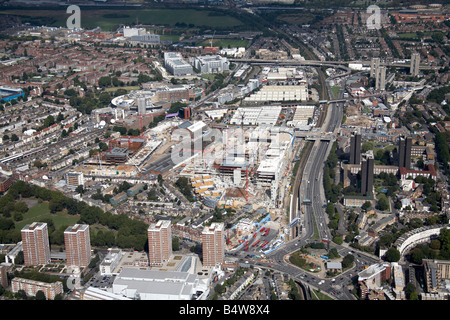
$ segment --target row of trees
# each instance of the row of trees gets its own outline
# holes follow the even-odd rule
[[[337,167],[338,159],[336,152],[338,144],[334,143],[329,155],[325,164],[324,172],[323,181],[324,190],[326,199],[333,203],[335,203],[338,201],[339,197],[342,193],[342,185],[334,184],[333,182],[335,178],[335,168]]]
[[[194,198],[192,192],[192,187],[189,181],[186,177],[181,177],[179,178],[178,178],[174,185],[175,185],[186,198],[187,199],[191,202],[194,202]]]

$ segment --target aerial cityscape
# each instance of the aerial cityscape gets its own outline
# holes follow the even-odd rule
[[[0,0],[0,300],[170,300],[197,301],[302,300],[450,300],[450,152],[450,4],[444,0],[338,0]],[[232,309],[229,313],[270,314],[269,306],[261,302],[246,309]],[[214,309],[188,309],[175,310],[180,314],[214,315]]]

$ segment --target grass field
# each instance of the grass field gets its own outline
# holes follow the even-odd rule
[[[23,217],[23,220],[15,224],[16,229],[20,230],[26,225],[44,218],[50,218],[52,219],[56,229],[63,225],[73,225],[79,220],[79,216],[75,215],[76,216],[68,215],[67,213],[59,212],[54,214],[50,213],[48,202],[43,202],[35,205],[26,212]]]
[[[249,40],[233,39],[213,39],[212,41],[212,45],[216,47],[229,48],[227,47],[234,48],[243,47],[248,48],[249,44]],[[198,44],[201,46],[208,47],[211,45],[211,40],[205,40]]]
[[[141,88],[138,86],[124,86],[122,87],[115,87],[105,88],[104,91],[107,92],[114,92],[118,90],[119,89],[124,89],[128,91],[128,92],[132,90],[138,90]]]
[[[332,85],[331,90],[333,94],[335,99],[339,97],[339,92],[341,88],[340,86],[333,86]]]
[[[230,15],[216,15],[213,11],[189,9],[104,9],[96,10],[84,8],[81,9],[81,27],[87,29],[99,27],[106,31],[116,30],[119,25],[128,25],[137,21],[142,24],[149,24],[173,26],[177,24],[182,24],[196,26],[219,27],[233,27],[242,25],[242,22]],[[46,24],[50,26],[66,26],[67,19],[72,15],[67,13],[65,6],[61,10],[21,10],[17,9],[7,10],[2,10],[0,14],[7,14],[20,16],[23,22],[27,22],[39,24]]]

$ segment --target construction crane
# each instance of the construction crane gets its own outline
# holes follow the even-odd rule
[[[210,47],[213,47],[213,39],[216,31],[214,30],[213,36],[212,37],[210,41]]]
[[[246,166],[245,170],[244,170],[241,168],[227,167],[221,166],[221,168],[227,169],[236,170],[245,171],[246,178],[245,187],[245,198],[247,202],[248,200],[248,182],[249,182],[248,178],[248,174],[251,173],[259,173],[256,171],[252,171],[248,169],[248,166]]]

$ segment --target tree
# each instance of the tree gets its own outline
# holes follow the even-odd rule
[[[350,254],[348,254],[343,258],[342,262],[342,266],[344,269],[349,267],[353,264],[354,260],[354,256]]]
[[[415,249],[411,251],[410,256],[411,263],[412,262],[416,264],[422,264],[423,258],[424,260],[424,255],[423,251],[419,248],[415,248]]]
[[[338,236],[336,236],[333,238],[333,242],[334,242],[339,245],[340,245],[344,242],[343,241],[342,237]]]
[[[75,190],[75,192],[80,193],[78,194],[83,194],[84,192],[84,190],[83,185],[78,185]]]
[[[400,252],[395,248],[391,247],[386,253],[385,257],[388,262],[398,262],[400,259]]]
[[[410,282],[408,282],[405,287],[404,291],[405,291],[406,298],[409,300],[417,300],[418,297],[417,296],[416,287]]]
[[[172,240],[172,249],[173,251],[177,251],[180,250],[180,244],[179,239],[178,237],[174,237]]]
[[[378,200],[377,204],[377,208],[382,211],[389,209],[389,202],[386,196],[385,195],[381,195]]]
[[[371,203],[370,201],[366,201],[366,203],[365,201],[361,208],[362,210],[366,210],[370,208],[372,204]]]
[[[220,284],[216,284],[216,287],[215,285],[214,291],[218,293],[219,294],[223,294],[226,290],[225,286]]]
[[[43,291],[39,290],[36,293],[36,300],[41,300],[39,301],[46,300],[46,297]]]

